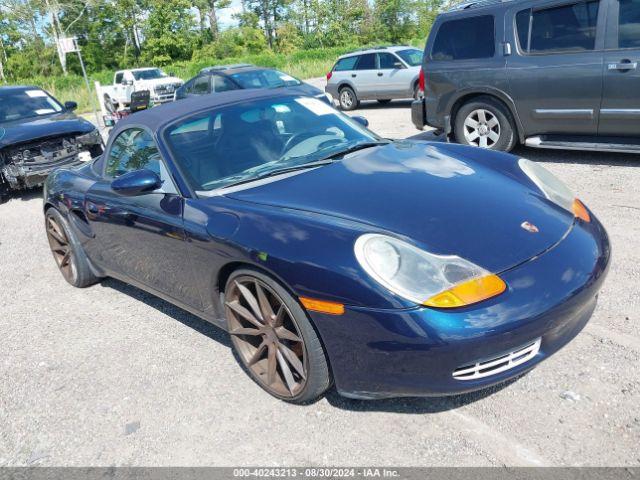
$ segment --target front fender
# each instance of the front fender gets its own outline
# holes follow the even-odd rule
[[[359,265],[354,254],[354,242],[362,234],[381,230],[376,228],[325,215],[290,209],[260,205],[222,197],[218,197],[204,204],[198,201],[188,201],[185,210],[185,227],[187,234],[197,247],[194,257],[194,267],[203,277],[216,302],[216,293],[222,286],[218,284],[219,275],[228,265],[237,264],[254,265],[280,280],[295,296],[303,296],[342,303],[346,305],[385,309],[411,308],[413,304],[391,293],[368,276]],[[210,226],[198,227],[195,223],[199,217]],[[218,228],[209,225],[211,218]]]

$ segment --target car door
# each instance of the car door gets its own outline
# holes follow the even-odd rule
[[[595,135],[597,130],[599,110],[602,93],[602,78],[604,27],[607,0],[567,1],[535,2],[528,7],[520,6],[511,10],[505,19],[505,25],[514,25],[515,30],[508,28],[508,42],[515,47],[507,59],[507,73],[509,81],[509,91],[527,136],[538,134],[562,134]]]
[[[376,55],[375,53],[361,54],[355,66],[355,70],[351,72],[351,79],[356,88],[356,93],[359,99],[373,98],[377,98],[377,92],[379,87],[378,80],[378,75]]]
[[[607,23],[606,48],[604,55],[603,78],[603,93],[598,130],[598,134],[602,136],[631,136],[640,137],[640,69],[640,0],[611,0]]]
[[[150,133],[142,127],[131,127],[121,132],[109,141],[105,157],[102,179],[94,184],[87,192],[85,202],[85,213],[94,238],[85,245],[88,254],[97,264],[111,274],[139,283],[199,309],[202,305],[202,299],[189,280],[192,269],[183,227],[183,207],[184,203]],[[148,169],[157,173],[163,182],[162,189],[136,196],[127,196],[114,192],[111,188],[112,179],[138,169]]]
[[[413,71],[406,66],[396,55],[388,52],[377,52],[378,62],[378,98],[399,98],[411,96],[412,86],[411,84],[414,76]]]
[[[351,56],[342,58],[337,61],[328,79],[328,85],[341,85],[345,82],[352,83],[353,78],[350,76],[355,73],[355,66],[358,60],[358,55]],[[337,91],[332,92],[337,95]]]

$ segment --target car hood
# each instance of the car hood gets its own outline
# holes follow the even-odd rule
[[[11,122],[7,122],[0,124],[0,148],[19,143],[63,135],[74,134],[83,134],[88,133],[95,129],[94,125],[70,112],[63,112],[57,114],[30,118]]]
[[[179,78],[175,77],[164,77],[156,79],[140,80],[136,81],[137,87],[149,88],[167,85],[174,85],[178,84],[182,85],[183,81]]]
[[[371,232],[384,231],[402,237],[435,254],[461,256],[493,272],[501,272],[544,252],[561,240],[573,224],[573,216],[549,201],[527,184],[527,178],[503,173],[490,165],[472,160],[473,150],[466,156],[451,153],[445,147],[423,142],[400,141],[383,146],[363,150],[345,157],[342,161],[265,184],[232,192],[226,196],[244,201],[329,215],[361,223]],[[538,227],[538,233],[532,233],[521,227],[525,221]]]

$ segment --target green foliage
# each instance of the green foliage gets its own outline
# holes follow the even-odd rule
[[[236,27],[219,29],[217,20],[221,9],[231,6],[228,0],[0,0],[0,63],[7,82],[39,85],[63,100],[77,100],[81,110],[88,110],[94,100],[84,85],[77,56],[73,53],[67,56],[68,75],[64,76],[55,47],[55,36],[77,36],[91,81],[97,80],[104,84],[111,83],[114,70],[142,66],[161,66],[186,80],[203,68],[209,65],[244,62],[277,68],[300,78],[324,76],[340,54],[361,46],[389,43],[407,43],[422,48],[435,17],[442,8],[450,6],[460,0],[244,0],[242,12],[235,15]]]
[[[282,53],[291,53],[299,49],[303,43],[303,38],[301,33],[295,25],[289,22],[286,22],[279,27],[276,32],[276,51]]]
[[[172,60],[189,58],[194,42],[191,31],[194,26],[194,20],[190,12],[191,4],[188,0],[149,0],[148,16],[144,24],[144,31],[146,40],[142,59],[148,63],[161,66],[168,65]]]

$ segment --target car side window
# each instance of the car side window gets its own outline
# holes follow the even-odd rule
[[[222,92],[236,89],[235,85],[232,81],[225,77],[220,75],[212,75],[212,92]]]
[[[198,95],[205,94],[209,94],[209,75],[201,75],[194,80],[191,89],[191,93]]]
[[[555,53],[589,51],[595,49],[596,34],[599,5],[599,1],[589,1],[538,10],[529,9],[518,12],[516,19],[516,25],[520,49],[526,53]]]
[[[388,53],[378,53],[379,69],[394,69],[398,68],[395,64],[400,62],[400,60],[392,54]]]
[[[442,23],[437,32],[431,56],[433,60],[461,60],[487,58],[493,57],[495,53],[495,36],[494,17],[490,15],[479,16],[446,21]]]
[[[122,72],[117,72],[115,76],[115,81],[114,79],[115,84],[121,84],[123,80],[123,77],[124,73]]]
[[[354,70],[355,65],[358,59],[358,56],[350,56],[352,57],[341,58],[336,64],[333,71],[345,71]]]
[[[372,53],[370,54],[365,54],[360,56],[356,65],[355,70],[376,70],[376,54]]]
[[[619,0],[618,31],[618,48],[640,48],[640,0]]]
[[[120,133],[114,140],[106,159],[105,176],[112,178],[117,177],[129,172],[142,169],[148,169],[160,175],[161,174],[160,155],[156,145],[150,134],[144,130],[139,128],[130,128]]]

